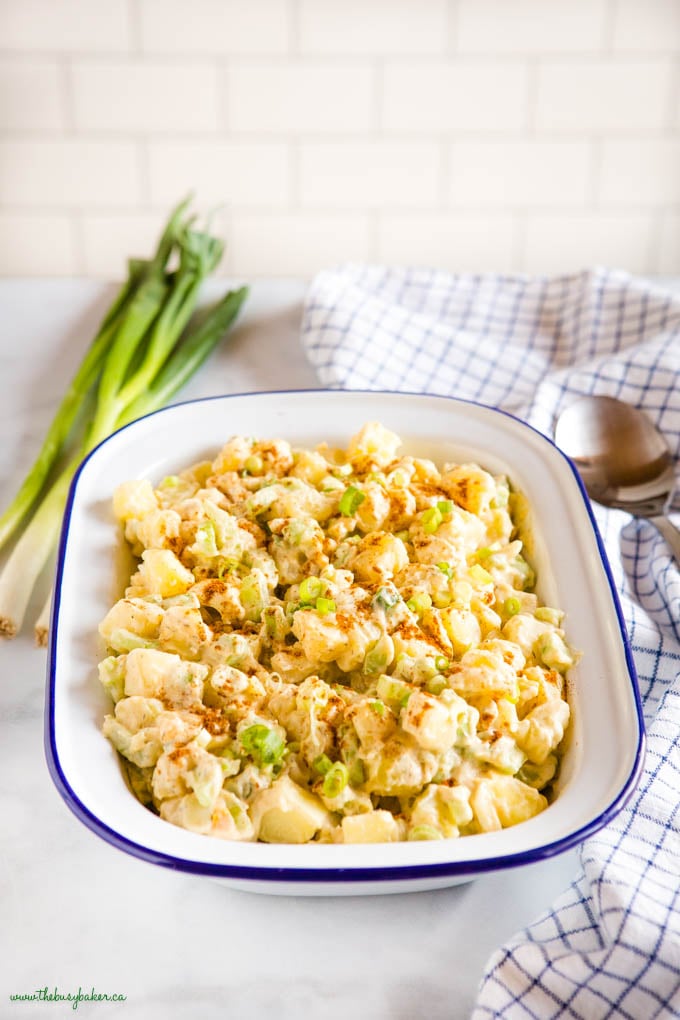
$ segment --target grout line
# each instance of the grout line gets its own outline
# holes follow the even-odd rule
[[[145,137],[137,139],[136,146],[136,156],[142,209],[139,211],[143,211],[151,205],[152,190],[151,185],[150,162],[148,139]]]
[[[76,131],[75,98],[73,86],[72,69],[70,60],[66,59],[59,62],[59,85],[64,116],[64,135],[70,137],[74,135]]]
[[[648,249],[646,253],[646,263],[649,268],[649,272],[653,274],[660,272],[661,246],[664,214],[661,210],[653,211],[650,217],[650,229],[649,234]]]
[[[604,148],[603,137],[593,137],[590,144],[589,169],[589,175],[587,191],[587,203],[590,202],[595,210],[599,209],[602,177],[603,170]]]
[[[298,59],[301,52],[301,16],[299,0],[288,0],[287,9],[288,51],[288,53],[282,56],[286,57],[291,55]]]
[[[218,59],[215,63],[215,71],[217,78],[216,84],[217,92],[217,138],[221,141],[231,137],[230,129],[231,123],[229,108],[229,103],[231,91],[230,70],[230,65]]]
[[[378,260],[380,240],[380,227],[382,211],[373,210],[367,217],[367,237],[368,241],[367,252],[368,261],[377,262]]]
[[[541,62],[539,58],[534,58],[527,62],[526,110],[527,114],[526,131],[528,136],[534,138],[539,134],[538,129],[538,109],[540,68]]]
[[[385,109],[385,62],[379,59],[374,62],[372,70],[373,99],[371,115],[371,127],[367,134],[380,138],[385,134],[385,123],[384,119]]]
[[[128,22],[130,30],[130,53],[138,56],[144,53],[141,12],[139,0],[127,0]]]
[[[660,58],[677,58],[680,46],[670,43],[665,46],[609,50],[604,45],[575,50],[545,48],[538,52],[534,49],[500,50],[493,48],[475,51],[456,51],[438,50],[430,52],[386,51],[361,51],[327,52],[266,50],[239,50],[235,52],[228,49],[208,48],[204,50],[191,49],[176,51],[143,49],[136,38],[137,27],[129,48],[98,50],[74,48],[17,48],[0,46],[0,59],[22,61],[51,60],[64,57],[91,62],[132,62],[141,57],[150,63],[172,64],[183,63],[200,63],[209,58],[229,59],[238,62],[258,62],[286,63],[292,60],[327,65],[363,62],[378,57],[401,64],[406,63],[429,66],[434,62],[447,62],[453,57],[463,65],[481,63],[515,63],[538,57],[562,63],[590,63],[598,59],[609,63],[652,62]]]
[[[292,138],[289,143],[289,148],[288,157],[290,177],[290,189],[289,202],[286,210],[293,212],[298,212],[302,211],[301,188],[301,147],[299,138]]]
[[[677,60],[673,62],[670,77],[669,89],[666,101],[666,111],[663,119],[667,132],[676,133],[680,127],[680,61]]]
[[[440,159],[440,170],[441,176],[440,189],[440,208],[445,211],[449,212],[449,204],[450,184],[452,172],[452,165],[455,160],[455,142],[443,141],[441,146]]]
[[[142,138],[157,144],[185,144],[189,147],[197,144],[270,146],[276,144],[283,146],[292,138],[304,144],[333,145],[369,145],[373,144],[427,146],[441,142],[466,142],[496,146],[512,143],[535,142],[570,145],[589,144],[594,138],[591,130],[582,132],[541,129],[534,132],[522,127],[514,129],[494,128],[475,129],[452,126],[441,130],[389,129],[353,131],[326,129],[238,130],[232,131],[219,125],[215,128],[197,130],[156,130],[150,127],[117,128],[112,130],[73,127],[66,138],[54,129],[28,128],[0,131],[0,139],[7,145],[31,142],[53,144],[63,141],[107,143],[135,142]],[[601,129],[601,136],[609,140],[645,144],[679,140],[679,131],[672,125],[651,129],[629,128]]]
[[[602,218],[653,215],[680,214],[680,200],[651,204],[639,204],[621,201],[605,201],[597,204],[519,203],[506,202],[497,204],[469,203],[463,205],[449,204],[445,209],[433,204],[420,204],[396,205],[391,203],[378,207],[358,201],[351,206],[333,205],[327,202],[311,205],[303,205],[293,210],[290,205],[276,206],[246,203],[229,205],[235,214],[279,216],[294,212],[310,216],[343,216],[380,214],[430,217],[443,214],[469,219],[524,214],[572,217],[590,215]],[[142,205],[138,202],[128,201],[117,205],[93,203],[77,207],[70,203],[60,204],[0,201],[0,213],[8,215],[29,216],[69,215],[76,212],[85,216],[94,215],[110,216],[161,213],[167,210],[167,202],[163,200],[149,200]]]
[[[75,267],[74,271],[75,275],[87,275],[86,266],[85,241],[82,211],[71,210],[70,219],[72,228],[74,245],[74,259]]]
[[[614,47],[615,27],[617,18],[617,0],[609,0],[606,6],[604,15],[601,48],[604,55],[616,54]]]
[[[515,270],[519,272],[524,272],[527,261],[527,253],[529,213],[525,211],[522,213],[516,213],[514,217],[514,234],[512,242],[511,255],[511,262]]]
[[[446,28],[446,52],[451,55],[459,56],[460,16],[460,5],[459,0],[449,0],[446,12],[447,23]]]

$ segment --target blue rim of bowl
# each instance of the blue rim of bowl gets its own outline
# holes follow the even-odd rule
[[[69,489],[58,549],[48,651],[44,743],[48,769],[53,782],[68,807],[85,826],[109,844],[141,860],[183,872],[240,881],[307,884],[335,883],[404,882],[438,878],[465,878],[542,861],[571,849],[608,824],[625,806],[634,792],[642,773],[646,740],[642,707],[636,670],[620,603],[605,549],[584,484],[574,464],[548,436],[508,411],[475,401],[441,395],[381,390],[330,390],[310,389],[263,391],[218,395],[184,401],[153,412],[124,426],[93,448],[80,464]],[[516,853],[474,860],[385,867],[290,868],[212,863],[176,857],[135,842],[113,830],[84,805],[71,786],[62,768],[56,745],[55,726],[56,651],[61,590],[71,515],[80,476],[86,464],[116,435],[136,425],[138,421],[168,413],[176,407],[247,397],[275,397],[338,392],[371,398],[382,396],[413,397],[478,407],[509,418],[537,435],[567,463],[578,488],[594,534],[618,623],[636,710],[638,738],[631,772],[618,793],[605,810],[579,829],[551,843]]]

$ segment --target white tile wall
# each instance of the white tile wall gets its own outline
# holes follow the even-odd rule
[[[457,207],[493,208],[500,211],[518,208],[546,207],[572,209],[583,209],[588,199],[588,190],[592,164],[592,145],[587,139],[571,140],[551,140],[527,138],[520,141],[512,139],[504,141],[454,141],[451,145],[448,180],[448,203]]]
[[[231,131],[247,133],[270,132],[284,135],[297,132],[328,133],[367,132],[375,127],[375,105],[378,73],[375,69],[362,63],[344,61],[328,64],[318,60],[292,63],[252,62],[231,67],[226,73],[227,122]]]
[[[25,59],[12,57],[0,59],[0,131],[35,131],[47,133],[62,131],[65,127],[65,115],[62,97],[64,75],[59,62],[51,59]]]
[[[310,0],[0,0],[0,274],[121,276],[127,255],[149,252],[169,206],[192,189],[202,209],[222,208],[215,221],[229,243],[221,271],[240,277],[309,275],[323,266],[349,259],[436,265],[454,271],[562,272],[604,262],[642,273],[680,274],[680,0]]]
[[[82,133],[143,132],[151,134],[176,131],[189,134],[217,131],[219,126],[219,77],[216,67],[196,61],[189,63],[158,63],[150,59],[143,62],[137,60],[93,61],[74,60],[71,70],[71,85],[75,129]]]

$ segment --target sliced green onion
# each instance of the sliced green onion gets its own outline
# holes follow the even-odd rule
[[[487,559],[494,554],[494,550],[489,547],[483,547],[478,549],[476,553],[478,560],[482,561]]]
[[[338,796],[347,785],[349,780],[349,775],[347,767],[341,762],[335,762],[325,774],[322,787],[323,793],[327,798],[332,799]]]
[[[215,557],[218,553],[216,541],[216,530],[213,520],[206,520],[199,525],[196,531],[196,535],[195,544],[203,555],[210,557]]]
[[[549,623],[556,627],[560,626],[564,617],[563,611],[549,607],[538,607],[534,613],[535,618],[540,621]]]
[[[385,712],[385,704],[379,700],[369,702],[369,706],[372,711],[379,716],[383,716]]]
[[[264,464],[262,458],[257,455],[251,455],[245,460],[244,467],[245,471],[252,475],[258,475],[262,472]]]
[[[333,764],[330,758],[325,754],[320,754],[313,762],[313,767],[320,775],[326,775],[331,768]]]
[[[264,576],[261,572],[257,571],[246,576],[241,584],[239,598],[246,614],[246,619],[252,622],[259,622],[268,600],[267,586]]]
[[[408,841],[438,840],[443,838],[441,832],[432,826],[422,824],[416,826],[409,830],[408,835]]]
[[[424,511],[421,518],[423,529],[427,534],[435,534],[444,519],[438,506],[433,506]]]
[[[364,674],[368,676],[375,676],[384,673],[394,654],[394,646],[392,640],[384,631],[380,638],[369,648],[365,656],[363,668]]]
[[[285,740],[277,731],[262,724],[255,724],[241,731],[239,739],[244,751],[252,757],[258,765],[262,766],[280,763],[285,750]]]
[[[429,679],[428,679],[425,686],[428,692],[436,696],[440,695],[448,686],[446,680],[440,676],[435,676]]]
[[[366,497],[365,493],[354,486],[349,486],[344,492],[339,502],[338,509],[343,516],[352,516],[364,501]]]
[[[378,605],[385,609],[389,609],[395,606],[402,599],[399,593],[395,588],[387,587],[382,587],[376,593],[373,600],[373,605]]]
[[[510,597],[505,600],[503,607],[504,611],[507,616],[513,616],[518,614],[521,610],[521,605],[520,600],[515,597]]]
[[[162,479],[159,485],[159,489],[169,489],[176,488],[180,484],[180,480],[179,476],[175,475],[169,475]]]
[[[525,559],[520,554],[514,562],[515,568],[521,577],[523,590],[529,590],[535,585],[535,575],[533,570]]]
[[[299,586],[299,597],[301,603],[311,605],[322,595],[325,589],[325,584],[321,579],[315,576],[311,576],[304,579]]]
[[[496,480],[496,495],[492,500],[490,506],[495,509],[506,507],[508,505],[510,492],[507,480],[503,479]]]
[[[442,500],[437,502],[437,507],[442,515],[444,515],[452,513],[454,508],[454,504],[452,500]]]
[[[421,615],[432,606],[432,598],[428,593],[422,592],[416,592],[406,603],[407,607],[413,612],[419,615]]]
[[[404,708],[413,692],[413,688],[405,682],[387,675],[383,675],[378,679],[377,686],[377,694],[382,701],[396,705]]]
[[[445,672],[449,669],[451,664],[449,659],[444,656],[437,656],[435,659],[435,665],[436,669],[440,672]]]
[[[449,563],[445,561],[441,561],[436,564],[436,566],[449,580],[453,578],[454,573],[454,569]]]
[[[469,575],[474,581],[485,585],[493,583],[493,579],[489,572],[483,568],[480,564],[473,564],[469,569]]]
[[[323,616],[332,613],[336,611],[336,604],[334,600],[324,597],[320,597],[316,599],[315,607],[319,614]]]

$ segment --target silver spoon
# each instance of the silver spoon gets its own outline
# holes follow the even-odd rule
[[[606,506],[625,510],[634,515],[650,520],[664,537],[677,561],[680,562],[680,532],[666,516],[675,485],[672,456],[664,438],[643,412],[617,399],[606,396],[585,396],[578,399],[560,414],[555,430],[555,442],[575,463],[591,498]]]

